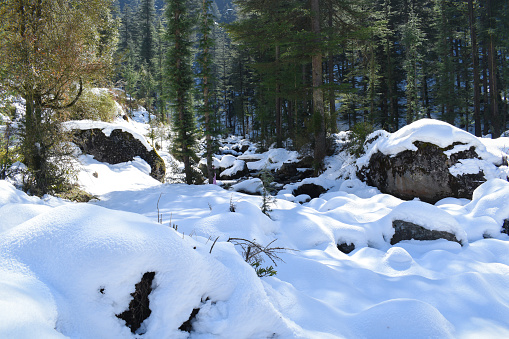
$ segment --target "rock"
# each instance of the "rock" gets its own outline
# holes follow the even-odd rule
[[[368,165],[363,167],[357,172],[357,176],[371,186],[377,187],[381,192],[395,196],[402,199],[409,200],[416,198],[426,202],[433,203],[447,197],[464,198],[471,199],[473,191],[486,180],[481,169],[478,173],[468,174],[460,174],[456,176],[452,175],[449,169],[465,159],[480,159],[473,146],[465,150],[448,155],[445,153],[461,143],[455,143],[449,147],[443,148],[428,142],[417,141],[413,143],[417,147],[416,151],[405,150],[395,155],[386,155],[379,151],[371,156]]]
[[[260,178],[253,178],[238,183],[231,186],[232,190],[238,192],[247,194],[252,195],[262,195],[263,188],[263,184]]]
[[[90,129],[73,129],[74,143],[80,148],[83,153],[92,155],[98,161],[114,164],[131,161],[137,156],[141,157],[144,160],[150,165],[151,169],[150,175],[157,180],[164,181],[166,171],[164,161],[154,149],[149,150],[142,142],[131,134],[120,129],[113,129],[108,137],[100,128],[92,128]]]
[[[305,194],[311,197],[311,199],[316,198],[317,198],[322,194],[326,192],[327,192],[327,190],[321,186],[312,183],[310,184],[304,184],[295,189],[292,193],[294,196],[298,196],[304,194]]]
[[[140,327],[144,320],[148,318],[152,312],[149,307],[150,302],[149,300],[149,296],[152,290],[152,283],[155,276],[155,272],[146,272],[141,279],[141,281],[135,285],[135,292],[131,293],[132,299],[127,310],[120,314],[116,315],[118,318],[122,319],[126,322],[126,326],[130,328],[132,333],[135,333]],[[102,288],[98,291],[102,294],[105,294],[105,288]]]
[[[395,233],[390,241],[391,245],[397,244],[399,242],[405,240],[432,240],[443,239],[456,242],[461,243],[454,234],[444,231],[430,230],[426,228],[416,224],[409,222],[401,220],[393,220],[392,225],[395,231]]]
[[[342,243],[337,245],[338,250],[346,254],[348,254],[355,250],[355,245],[352,243]]]
[[[502,227],[502,231],[500,232],[507,234],[509,234],[509,219],[505,219]]]
[[[235,160],[232,166],[222,171],[219,176],[219,179],[224,180],[230,180],[237,179],[248,176],[249,174],[249,170],[245,161],[241,160]]]
[[[284,184],[297,182],[313,176],[313,170],[312,165],[313,157],[306,157],[296,162],[286,162],[275,172],[274,176],[276,181]]]

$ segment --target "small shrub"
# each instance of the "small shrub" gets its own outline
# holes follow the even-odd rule
[[[250,265],[255,269],[258,277],[273,276],[275,276],[277,273],[278,272],[274,270],[273,266],[264,267],[260,267],[260,262],[255,262]]]
[[[229,211],[232,212],[236,212],[236,206],[234,202],[233,201],[233,194],[230,199],[229,207]]]
[[[85,203],[95,199],[98,199],[98,197],[80,189],[79,186],[75,185],[68,185],[66,189],[62,192],[56,194],[56,196],[61,198],[64,199],[76,202],[85,202]]]
[[[373,132],[374,128],[372,124],[368,122],[362,122],[354,125],[351,130],[350,139],[349,150],[350,154],[359,157],[364,153],[364,144],[366,140],[367,136]]]
[[[118,107],[112,96],[108,91],[97,89],[86,89],[83,93],[75,105],[67,110],[67,120],[98,120],[108,122],[112,121],[116,118]]]
[[[274,178],[271,172],[265,168],[260,172],[260,178],[262,182],[262,205],[260,206],[262,213],[270,217],[270,213],[272,210],[270,205],[276,201],[274,197],[271,194],[273,190],[271,183],[273,182]]]
[[[245,261],[253,267],[259,277],[269,276],[273,276],[277,274],[273,266],[264,267],[260,267],[264,260],[263,255],[270,259],[276,267],[277,265],[276,261],[280,261],[285,262],[278,255],[292,249],[280,247],[270,247],[277,239],[274,240],[265,246],[260,244],[255,241],[239,238],[230,238],[227,240],[236,246],[240,246],[242,249],[242,255]]]

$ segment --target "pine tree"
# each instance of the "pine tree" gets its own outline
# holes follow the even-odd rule
[[[213,151],[213,137],[215,136],[217,128],[215,126],[212,113],[211,96],[212,72],[212,65],[213,59],[212,50],[213,44],[212,29],[214,22],[211,13],[211,7],[212,1],[208,0],[202,0],[201,15],[199,25],[199,54],[198,58],[200,85],[203,97],[203,103],[200,110],[206,142],[207,173],[209,185],[213,183],[213,165],[212,161]]]
[[[153,72],[154,65],[153,65],[155,54],[155,16],[154,0],[142,0],[140,3],[138,18],[139,16],[140,42],[141,42],[140,49],[140,56],[142,63],[144,62],[148,67],[149,72]]]
[[[420,19],[414,9],[413,2],[410,5],[410,11],[407,22],[401,27],[402,41],[405,51],[405,59],[403,67],[406,73],[406,99],[407,103],[406,108],[406,120],[407,124],[421,118],[421,103],[420,92],[421,66],[422,58],[421,49],[424,39],[424,35],[420,27],[421,25]]]
[[[188,11],[186,0],[168,0],[167,4],[166,15],[168,21],[167,34],[167,38],[170,45],[167,56],[167,86],[169,98],[174,109],[173,122],[173,127],[176,137],[174,141],[173,150],[174,155],[183,160],[187,184],[192,184],[193,180],[191,161],[195,156],[194,147],[196,142],[195,137],[195,124],[191,100],[191,91],[193,84],[193,74],[191,68],[191,51],[192,43],[190,38],[192,31],[192,19]]]

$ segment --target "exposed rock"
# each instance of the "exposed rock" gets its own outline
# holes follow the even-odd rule
[[[406,150],[393,156],[385,155],[379,151],[372,155],[367,166],[362,168],[357,174],[360,179],[366,181],[368,185],[377,187],[381,192],[393,195],[399,198],[409,200],[416,198],[430,203],[434,203],[446,197],[466,198],[471,199],[473,191],[486,180],[483,172],[471,174],[452,175],[449,169],[464,159],[480,159],[473,146],[466,150],[454,153],[449,156],[444,153],[460,143],[456,143],[446,148],[441,148],[431,143],[417,141],[413,144],[418,148],[417,151]]]
[[[502,227],[502,231],[500,232],[507,234],[509,234],[509,219],[505,219]]]
[[[401,241],[406,240],[432,240],[443,239],[456,242],[461,243],[454,234],[444,231],[431,230],[423,227],[419,225],[409,222],[401,220],[393,220],[392,225],[395,231],[395,233],[389,242],[393,245]]]
[[[322,194],[326,192],[327,192],[327,190],[321,186],[312,183],[310,184],[304,184],[295,189],[292,193],[294,196],[298,196],[304,194],[308,195],[309,196],[313,199],[318,197]]]
[[[352,243],[342,243],[337,245],[338,250],[346,254],[348,254],[355,250],[355,245]]]
[[[245,152],[249,149],[249,144],[244,144],[240,145],[235,145],[230,148],[236,152],[243,154]]]
[[[247,164],[242,160],[235,160],[234,164],[230,167],[225,169],[221,168],[222,171],[219,176],[219,179],[224,180],[228,180],[239,179],[243,177],[249,176],[249,170]]]
[[[146,146],[129,132],[125,132],[120,129],[114,129],[109,136],[105,135],[102,130],[98,128],[92,129],[77,129],[73,130],[74,140],[75,144],[80,148],[83,153],[89,154],[99,161],[114,164],[131,161],[137,156],[141,157],[144,160],[150,165],[151,171],[150,175],[157,180],[162,181],[164,180],[166,170],[164,162],[154,149],[148,150]]]
[[[136,333],[145,319],[149,317],[151,313],[149,306],[149,299],[148,297],[152,290],[152,282],[155,276],[155,272],[146,272],[143,276],[138,284],[135,285],[135,292],[131,293],[132,299],[127,310],[116,316],[126,322],[126,326],[130,328],[132,333]],[[104,295],[104,288],[101,288],[100,292]]]
[[[200,308],[194,308],[188,320],[183,323],[179,328],[180,331],[191,332],[193,329],[193,322],[198,314],[200,310]]]
[[[313,170],[312,166],[313,158],[311,157],[306,157],[297,162],[286,162],[275,172],[274,176],[276,181],[284,184],[297,182],[309,177],[313,176]]]

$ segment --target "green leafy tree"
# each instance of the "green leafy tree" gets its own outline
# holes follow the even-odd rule
[[[0,3],[0,14],[3,19],[0,25],[0,34],[2,41],[0,48],[0,72],[2,84],[25,99],[26,113],[23,121],[22,146],[23,161],[32,175],[26,187],[33,194],[41,195],[58,189],[64,175],[55,164],[62,152],[60,148],[62,131],[59,122],[58,112],[75,104],[81,95],[84,83],[99,80],[108,74],[116,41],[116,28],[109,11],[111,3],[109,0],[80,1],[72,0],[7,0]]]

